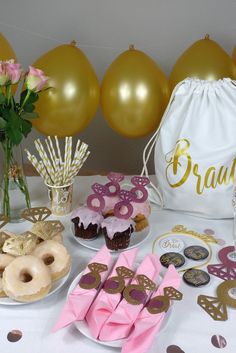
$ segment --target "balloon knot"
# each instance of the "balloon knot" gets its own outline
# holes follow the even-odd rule
[[[206,34],[204,39],[208,40],[209,38],[210,40],[210,35],[208,34]]]
[[[70,43],[70,45],[75,46],[77,45],[77,42],[74,40],[73,39]]]

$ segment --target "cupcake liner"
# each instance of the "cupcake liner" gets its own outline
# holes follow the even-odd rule
[[[105,238],[106,245],[108,249],[113,250],[120,250],[125,249],[129,246],[131,234],[129,229],[121,233],[115,233],[113,239],[111,239],[107,236],[107,232],[105,228],[103,228],[102,231]]]
[[[98,235],[97,228],[98,230],[98,225],[96,224],[89,224],[89,225],[85,230],[82,223],[81,226],[77,226],[79,225],[75,223],[74,226],[74,233],[75,237],[78,237],[86,240],[90,240],[95,239]]]

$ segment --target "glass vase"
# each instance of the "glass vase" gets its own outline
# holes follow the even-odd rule
[[[1,208],[1,213],[8,217],[11,222],[18,222],[22,220],[21,215],[22,211],[26,208],[30,208],[30,199],[26,179],[24,174],[23,165],[23,158],[21,145],[13,146],[9,140],[5,135],[0,132],[1,158],[0,180],[1,186],[0,194]]]

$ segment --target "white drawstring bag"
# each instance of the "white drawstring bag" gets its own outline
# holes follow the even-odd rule
[[[186,212],[193,213],[202,217],[213,218],[229,218],[233,216],[232,202],[233,186],[236,164],[236,87],[235,82],[228,78],[216,81],[209,81],[187,78],[176,86],[158,129],[149,141],[144,150],[143,159],[144,166],[142,174],[148,176],[147,163],[153,148],[155,147],[154,155],[155,169],[158,185],[158,190],[153,184],[149,191],[150,201],[161,204],[164,208]]]

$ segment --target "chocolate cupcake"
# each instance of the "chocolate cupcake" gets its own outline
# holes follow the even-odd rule
[[[86,206],[83,206],[78,208],[72,213],[72,217],[71,220],[74,224],[74,231],[75,236],[81,238],[89,240],[96,238],[100,230],[100,225],[104,218],[100,212],[97,212],[90,209]]]
[[[101,224],[101,227],[103,235],[104,235],[107,248],[111,250],[120,250],[125,249],[129,246],[131,234],[133,233],[134,229],[134,222],[130,219],[121,219],[116,217],[111,217],[105,218]]]

